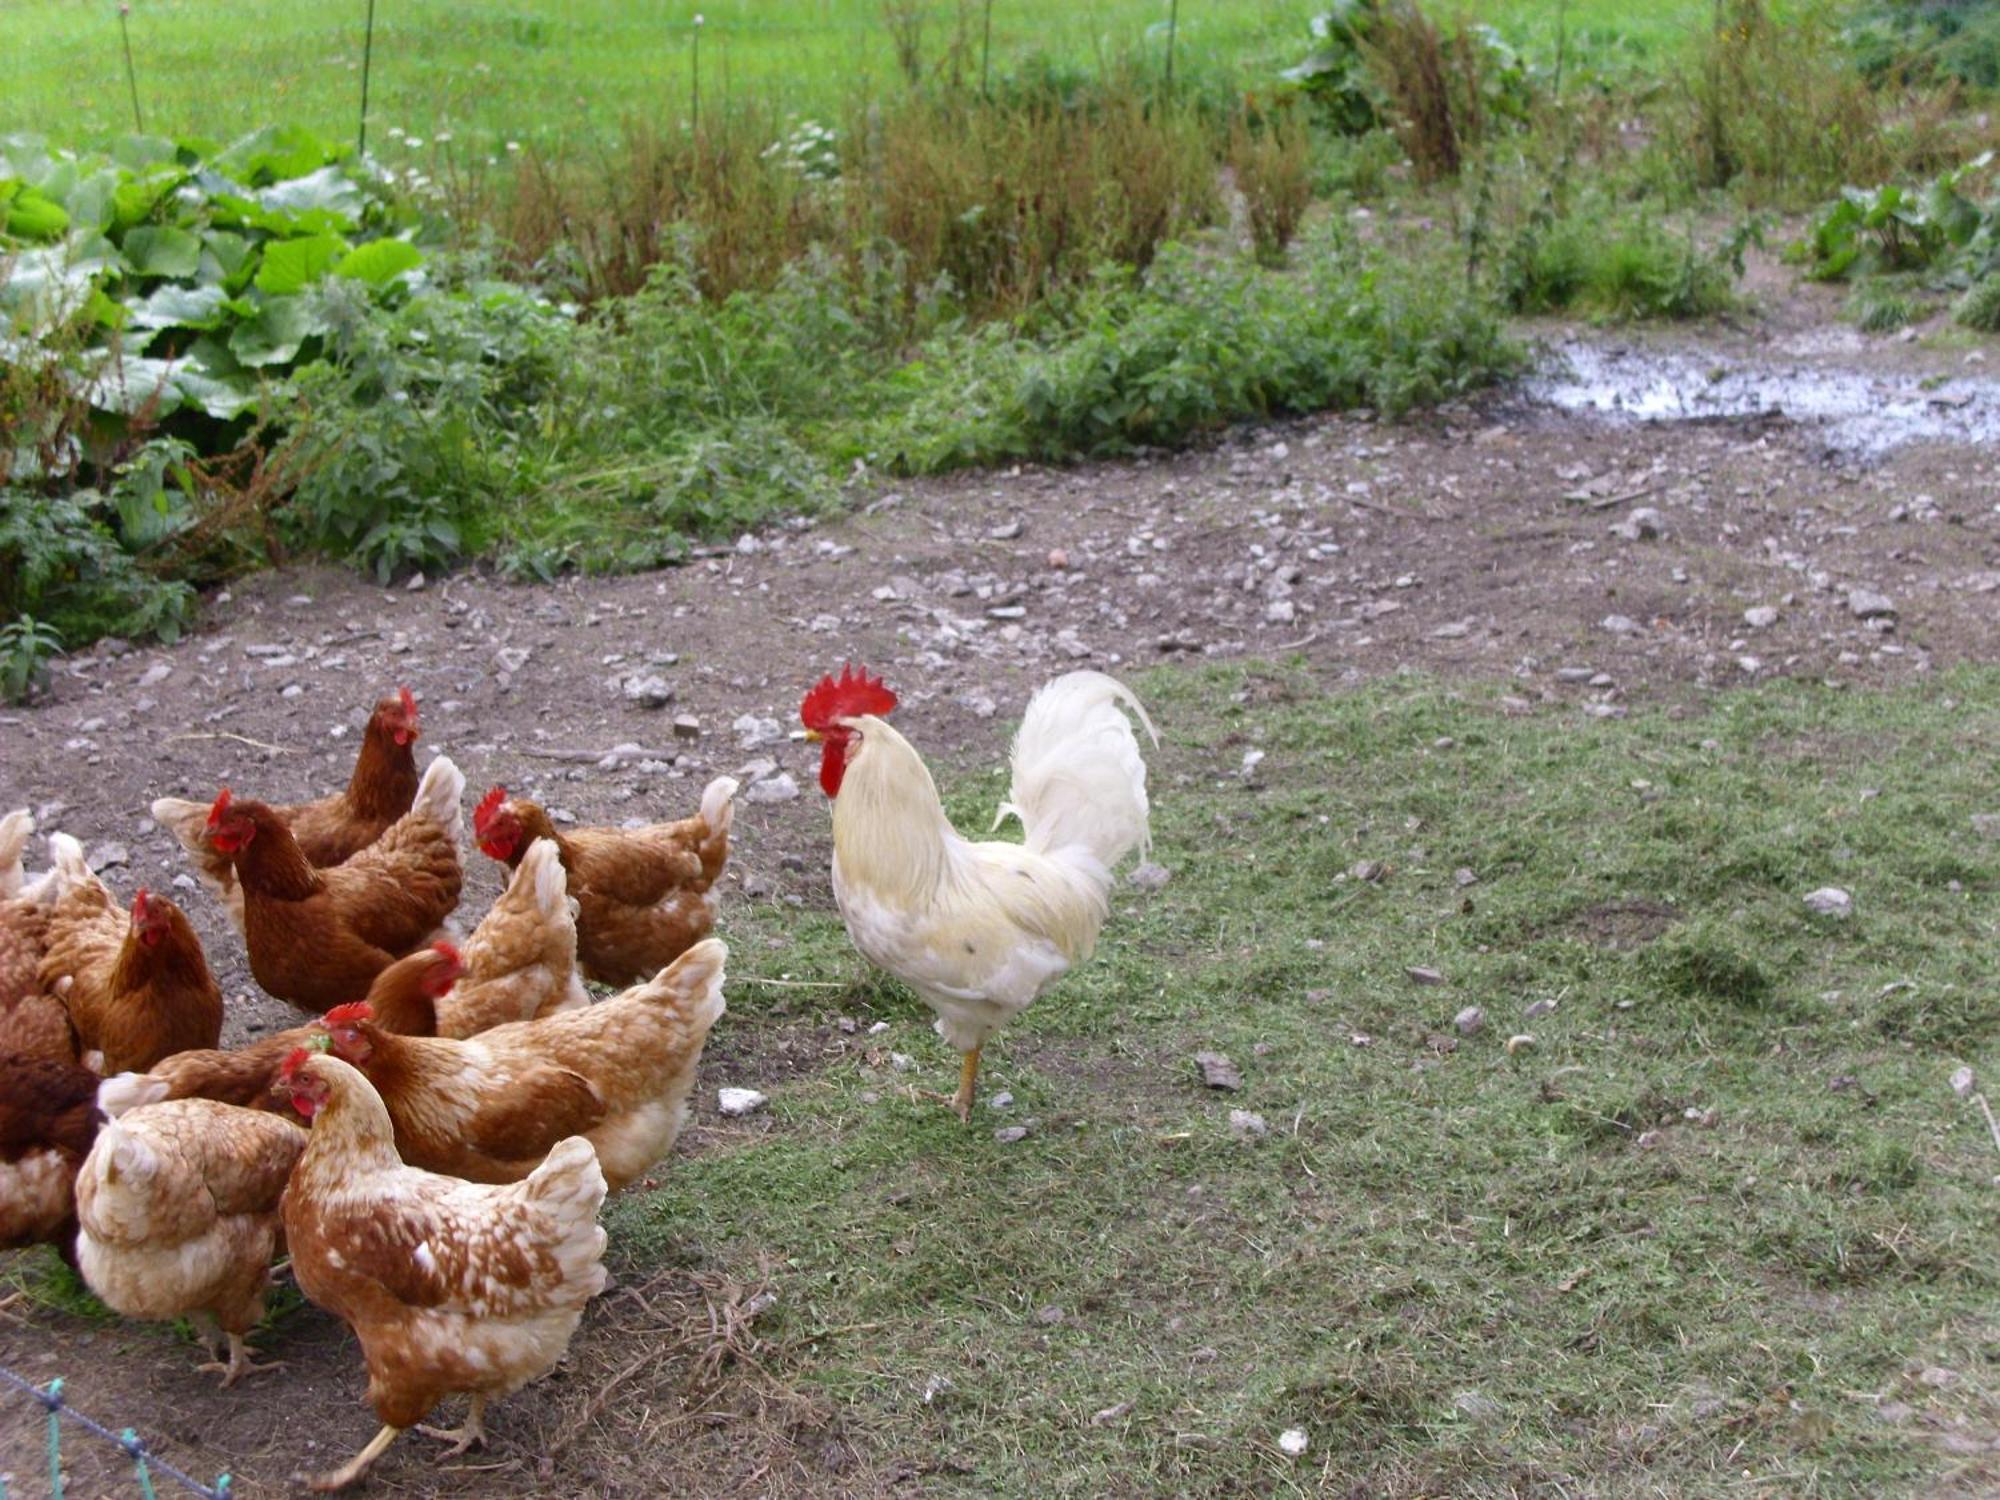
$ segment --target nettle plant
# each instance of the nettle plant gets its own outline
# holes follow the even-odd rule
[[[274,126],[227,145],[129,136],[104,157],[52,151],[32,137],[0,138],[0,351],[11,360],[61,349],[70,398],[95,414],[87,430],[115,445],[132,426],[156,428],[183,414],[229,425],[252,411],[273,379],[317,355],[327,327],[316,291],[330,278],[357,283],[386,299],[421,281],[426,256],[413,242],[417,226],[342,149],[295,128]],[[14,482],[62,478],[14,468]]]

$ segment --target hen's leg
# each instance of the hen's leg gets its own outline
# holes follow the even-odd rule
[[[981,1055],[981,1048],[976,1046],[963,1057],[960,1084],[950,1104],[964,1125],[969,1120]]]
[[[385,1424],[363,1450],[352,1460],[340,1469],[317,1476],[299,1476],[309,1489],[319,1492],[329,1492],[343,1489],[359,1480],[393,1441],[402,1429]]]
[[[462,1454],[474,1446],[485,1446],[486,1439],[483,1429],[483,1412],[486,1401],[485,1393],[474,1392],[470,1398],[470,1406],[466,1422],[458,1429],[442,1429],[425,1426],[417,1428],[423,1434],[453,1444],[442,1457],[448,1458]]]
[[[197,1372],[219,1371],[224,1375],[220,1387],[227,1389],[243,1376],[284,1368],[285,1361],[273,1361],[262,1364],[253,1363],[249,1356],[252,1352],[241,1334],[226,1333],[229,1351],[227,1361],[219,1359],[197,1366]]]

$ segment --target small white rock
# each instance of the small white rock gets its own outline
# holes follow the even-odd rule
[[[1241,1138],[1256,1138],[1265,1136],[1268,1132],[1268,1126],[1263,1117],[1255,1112],[1241,1109],[1232,1109],[1229,1113],[1229,1124],[1232,1135]]]
[[[1973,1091],[1975,1084],[1975,1076],[1971,1066],[1961,1066],[1952,1073],[1950,1083],[1954,1094],[1961,1099],[1968,1097]]]
[[[1765,629],[1775,624],[1779,617],[1779,611],[1774,606],[1755,606],[1744,611],[1743,618],[1746,625],[1753,629]]]
[[[724,1116],[737,1117],[746,1116],[764,1107],[769,1100],[765,1094],[753,1089],[737,1087],[723,1087],[718,1090],[718,1108]]]
[[[1829,886],[1814,890],[1803,898],[1808,908],[1818,914],[1836,918],[1843,918],[1851,914],[1853,903],[1852,895],[1844,889]]]
[[[1295,1458],[1303,1456],[1309,1448],[1309,1436],[1303,1429],[1291,1428],[1282,1432],[1278,1439],[1279,1450],[1288,1457]]]

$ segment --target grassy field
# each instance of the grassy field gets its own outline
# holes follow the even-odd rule
[[[446,128],[482,144],[606,130],[627,114],[680,114],[688,108],[692,17],[702,13],[702,86],[709,99],[750,99],[786,111],[838,106],[856,89],[896,85],[896,49],[881,0],[581,0],[561,6],[538,0],[497,7],[472,0],[387,0],[377,8],[371,129],[380,143],[391,125],[427,138]],[[358,106],[365,0],[329,7],[297,0],[136,0],[129,24],[145,124],[153,132],[229,137],[273,121],[296,123],[339,139],[352,134]],[[90,141],[130,129],[132,118],[115,6],[100,0],[15,0],[0,10],[0,45],[9,61],[10,85],[0,97],[0,132],[33,131],[60,140]],[[1168,0],[995,0],[992,11],[994,69],[1001,74],[1036,52],[1061,65],[1130,60],[1155,68],[1163,57]],[[1317,0],[1189,0],[1180,6],[1178,68],[1256,83],[1304,53]],[[1616,0],[1578,0],[1566,12],[1581,48],[1644,57],[1674,50],[1708,10],[1696,0],[1636,8]],[[1553,53],[1556,0],[1474,0],[1464,8],[1538,51]],[[980,11],[968,3],[923,5],[922,54],[932,67],[957,35],[977,54]]]
[[[1170,737],[1157,792],[1165,891],[1121,896],[1101,954],[988,1050],[986,1091],[1012,1091],[1007,1112],[980,1106],[971,1132],[908,1089],[949,1086],[955,1064],[907,993],[865,977],[830,911],[734,910],[730,1047],[754,1056],[812,1056],[775,1094],[770,1123],[675,1164],[659,1192],[615,1205],[612,1243],[639,1275],[662,1262],[769,1279],[781,1298],[766,1327],[765,1370],[843,1417],[850,1438],[960,1494],[1850,1495],[1990,1493],[1994,1459],[1947,1459],[1923,1423],[2000,1421],[1990,1362],[2000,1337],[1993,1142],[1946,1082],[1958,1062],[2000,1073],[2000,1017],[1989,966],[2000,924],[2000,850],[1968,823],[1992,798],[1982,746],[2000,735],[2000,674],[1962,673],[1924,692],[1872,697],[1790,685],[1619,722],[1502,716],[1495,688],[1396,683],[1330,699],[1286,669],[1151,674],[1140,686]],[[984,826],[998,773],[941,776],[959,824]],[[1243,1069],[1239,1094],[1202,1088],[1193,1054],[1223,1050]],[[1851,921],[1816,919],[1800,898],[1827,882],[1855,892]],[[1268,1134],[1232,1136],[1236,1108],[1258,1112]],[[1296,1463],[1276,1447],[1290,1427],[1312,1442]],[[1454,1014],[1481,1005],[1484,1030],[1461,1036]],[[1236,771],[1251,746],[1267,754],[1250,785]]]
[[[1159,893],[1122,892],[1099,955],[990,1047],[972,1130],[911,1090],[950,1085],[956,1065],[909,994],[864,972],[829,909],[732,904],[730,1008],[704,1074],[769,1090],[768,1113],[717,1133],[606,1214],[621,1286],[737,1283],[776,1292],[748,1360],[722,1378],[735,1471],[835,1432],[879,1475],[925,1475],[925,1493],[975,1495],[1991,1495],[2000,1458],[1979,1448],[2000,1426],[1994,1142],[1947,1080],[1961,1062],[2000,1075],[2000,1014],[1989,967],[2000,925],[2000,849],[1968,817],[1993,805],[1984,754],[2000,732],[2000,672],[1960,671],[1921,691],[1867,695],[1789,684],[1614,721],[1502,714],[1498,687],[1401,681],[1330,697],[1303,673],[1260,667],[1147,674],[1138,684],[1170,739],[1156,760],[1158,857],[1174,873]],[[1000,775],[937,767],[954,818],[983,827]],[[9,1280],[53,1307],[91,1308],[50,1256],[15,1261]],[[616,1365],[657,1361],[681,1333],[675,1320],[617,1336]],[[1240,1093],[1204,1089],[1193,1054],[1213,1048],[1240,1065]],[[1850,920],[1814,917],[1801,896],[1832,881],[1854,892]],[[282,1356],[298,1302],[286,1295],[263,1347]],[[788,1492],[841,1492],[786,1461]],[[629,1478],[703,1461],[634,1455]],[[1299,1460],[1277,1447],[1289,1428],[1310,1439]],[[1236,1109],[1261,1117],[1261,1135],[1231,1130]],[[1485,1025],[1465,1035],[1453,1017],[1477,1004]],[[1266,752],[1253,781],[1237,773],[1248,748]]]

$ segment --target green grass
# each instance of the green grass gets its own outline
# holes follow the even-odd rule
[[[483,150],[510,139],[548,143],[571,131],[605,132],[627,113],[678,115],[687,109],[692,16],[703,12],[702,68],[705,97],[770,104],[783,111],[839,107],[856,87],[896,87],[895,49],[880,0],[677,0],[639,4],[591,0],[560,6],[537,0],[499,7],[470,0],[401,0],[378,7],[370,138],[386,148],[391,125],[427,139],[448,128]],[[328,7],[297,0],[136,0],[130,22],[145,124],[155,132],[230,137],[278,119],[341,139],[352,134],[358,102],[365,0]],[[17,0],[0,11],[0,40],[9,64],[9,86],[0,99],[0,133],[26,130],[82,142],[130,129],[131,115],[115,6],[102,0]],[[1000,74],[1037,52],[1058,66],[1092,66],[1109,57],[1161,57],[1167,0],[995,0],[992,10],[994,68]],[[1180,7],[1178,65],[1184,74],[1226,72],[1253,88],[1304,53],[1316,0],[1191,0]],[[1571,37],[1579,50],[1649,59],[1676,51],[1708,10],[1689,0],[1638,9],[1614,0],[1579,0],[1568,9]],[[1465,9],[1552,56],[1556,0],[1481,0]],[[957,29],[953,4],[925,4],[923,54],[935,62]],[[966,37],[976,61],[979,7],[967,5]]]
[[[1934,1392],[1909,1373],[1930,1364],[1970,1373],[1994,1355],[2000,1246],[1991,1232],[2000,1156],[1946,1079],[1960,1060],[2000,1073],[2000,1010],[1990,972],[2000,914],[2000,850],[1968,825],[1992,800],[1983,746],[2000,734],[2000,673],[1961,673],[1923,692],[1874,697],[1789,686],[1618,722],[1501,716],[1492,690],[1399,682],[1328,700],[1290,670],[1254,667],[1141,679],[1171,746],[1157,758],[1158,856],[1175,874],[1160,894],[1120,892],[1101,953],[988,1049],[985,1091],[1012,1090],[1011,1111],[978,1110],[969,1132],[904,1086],[948,1088],[955,1063],[910,996],[862,972],[831,912],[768,905],[731,912],[733,1048],[754,1057],[781,1032],[834,1035],[825,1069],[769,1086],[775,1130],[714,1145],[609,1212],[617,1256],[775,1277],[777,1372],[845,1408],[848,1430],[960,1494],[1915,1494],[1942,1469],[1930,1440],[1875,1416],[1891,1398],[1994,1430],[2000,1411],[1979,1378]],[[982,827],[1000,774],[939,769],[957,822]],[[1223,1049],[1243,1067],[1241,1094],[1207,1092],[1190,1057]],[[1805,911],[1804,892],[1836,881],[1855,892],[1854,918],[1830,925]],[[1266,1139],[1232,1140],[1231,1107],[1262,1113]],[[1313,1444],[1295,1465],[1274,1444],[1295,1425]],[[1481,1004],[1487,1029],[1460,1039],[1453,1014]],[[1251,745],[1267,751],[1255,785],[1234,774]],[[1345,876],[1361,858],[1390,867],[1380,884]],[[996,1144],[995,1126],[1031,1122],[1025,1142]],[[1441,970],[1446,987],[1411,983],[1410,966]],[[831,1019],[859,1020],[843,1056]]]
[[[1153,895],[1120,888],[1101,952],[988,1048],[984,1091],[1016,1101],[965,1128],[910,1087],[948,1087],[957,1069],[911,996],[862,967],[824,904],[732,906],[730,1011],[707,1077],[770,1091],[769,1130],[724,1130],[606,1212],[621,1285],[663,1266],[773,1287],[756,1372],[725,1365],[718,1390],[797,1388],[877,1467],[925,1474],[925,1492],[956,1495],[1871,1496],[1990,1492],[1994,1460],[1947,1455],[1936,1426],[1990,1438],[2000,1423],[1990,1372],[2000,1340],[2000,1244],[1992,1232],[2000,1154],[1946,1079],[1960,1062],[2000,1075],[2000,1008],[1990,970],[2000,923],[2000,850],[1968,822],[1993,806],[1987,749],[2000,733],[2000,670],[1960,670],[1921,690],[1871,695],[1789,684],[1614,721],[1502,714],[1498,688],[1405,679],[1330,698],[1296,669],[1265,665],[1135,678],[1169,741],[1154,757],[1157,852],[1174,879]],[[934,761],[954,820],[982,828],[1003,780],[984,754],[976,771]],[[46,1256],[8,1277],[45,1306],[88,1313],[91,1301]],[[1206,1091],[1191,1056],[1212,1047],[1242,1066],[1241,1093]],[[1854,892],[1851,920],[1813,918],[1800,897],[1827,882]],[[1260,1112],[1267,1137],[1232,1139],[1231,1108]],[[621,1333],[620,1364],[678,1330]],[[1476,1003],[1486,1029],[1461,1038],[1451,1018]],[[1275,1443],[1294,1426],[1312,1442],[1295,1463]],[[846,1479],[799,1471],[807,1492],[838,1492]],[[1254,783],[1237,774],[1247,748],[1266,751]],[[1348,874],[1364,858],[1387,867],[1375,883]]]

